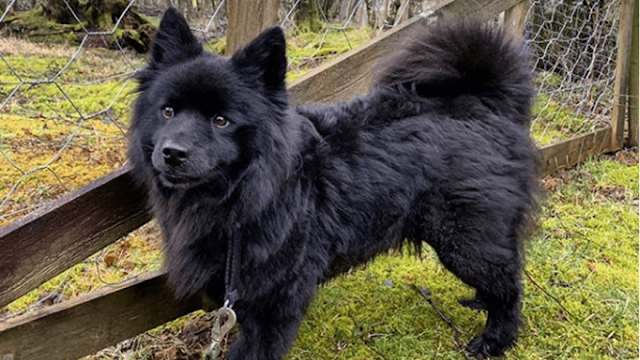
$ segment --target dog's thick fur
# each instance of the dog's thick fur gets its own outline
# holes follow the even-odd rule
[[[131,127],[129,155],[135,177],[148,190],[151,208],[164,230],[168,275],[178,297],[204,290],[221,304],[227,251],[231,241],[240,241],[238,280],[234,285],[240,296],[235,304],[242,334],[229,352],[229,360],[281,359],[293,341],[302,318],[318,284],[407,241],[419,247],[424,241],[434,248],[443,264],[463,281],[477,290],[476,299],[463,301],[466,306],[489,311],[485,331],[470,342],[468,349],[476,357],[499,355],[516,340],[522,292],[519,279],[523,259],[521,230],[534,201],[536,184],[535,153],[526,129],[532,92],[526,54],[521,45],[507,38],[502,31],[474,22],[444,23],[422,29],[379,68],[377,84],[369,95],[346,103],[289,108],[284,81],[286,69],[285,40],[279,27],[268,29],[229,59],[204,52],[180,14],[172,8],[163,16],[152,50],[150,65],[139,74],[140,90]]]

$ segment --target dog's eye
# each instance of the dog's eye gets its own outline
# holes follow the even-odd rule
[[[225,118],[221,116],[218,115],[213,118],[212,121],[215,126],[219,128],[224,128],[228,126],[230,122]]]
[[[162,110],[162,115],[166,118],[172,118],[174,115],[174,111],[172,107],[164,107]]]

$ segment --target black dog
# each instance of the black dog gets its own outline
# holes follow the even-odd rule
[[[241,335],[230,351],[229,359],[281,359],[293,341],[302,318],[318,284],[407,241],[419,248],[424,241],[434,248],[443,264],[463,281],[477,290],[476,298],[463,304],[489,312],[485,331],[469,343],[468,350],[477,357],[499,355],[516,340],[522,291],[519,280],[522,263],[522,229],[533,205],[536,185],[535,152],[526,129],[532,93],[526,51],[500,31],[478,23],[445,23],[425,28],[383,65],[372,93],[347,103],[289,108],[284,81],[286,66],[284,33],[278,28],[268,29],[229,59],[204,52],[182,16],[171,8],[163,16],[152,50],[150,65],[139,74],[140,90],[131,127],[130,157],[136,178],[148,189],[151,208],[164,230],[168,275],[178,297],[204,290],[221,304],[226,293],[239,317]]]

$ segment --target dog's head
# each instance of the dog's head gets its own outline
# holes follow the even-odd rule
[[[205,52],[180,13],[174,9],[168,9],[164,15],[152,46],[149,65],[138,74],[140,95],[136,103],[131,129],[130,159],[136,169],[144,173],[145,181],[152,181],[156,187],[189,189],[205,184],[211,192],[227,192],[234,182],[247,175],[253,165],[263,163],[277,145],[287,103],[284,79],[286,71],[285,42],[282,30],[276,27],[268,29],[230,58],[218,56]]]

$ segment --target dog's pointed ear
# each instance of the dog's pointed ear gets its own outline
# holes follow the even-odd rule
[[[285,78],[287,66],[286,51],[286,44],[284,34],[281,28],[277,27],[272,27],[265,30],[248,45],[237,52],[232,56],[232,61],[235,67],[240,71],[242,75],[259,81],[268,89],[284,89],[285,85]]]
[[[157,31],[151,50],[151,64],[159,67],[170,66],[196,57],[202,53],[203,49],[201,45],[192,33],[187,22],[180,12],[176,9],[172,7],[165,11]]]

